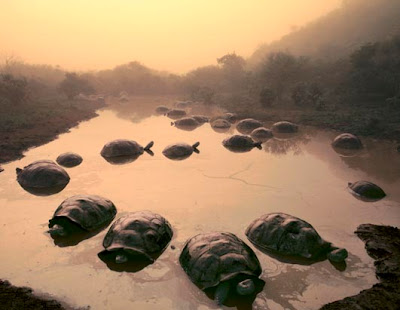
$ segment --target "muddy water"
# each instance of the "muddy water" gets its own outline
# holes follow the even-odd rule
[[[180,250],[187,239],[195,234],[212,231],[230,231],[249,243],[244,234],[245,228],[255,218],[268,212],[286,212],[310,222],[324,238],[350,251],[346,270],[338,271],[327,260],[308,266],[282,263],[254,249],[260,260],[263,269],[262,278],[267,284],[253,303],[253,309],[316,309],[326,303],[352,295],[376,283],[372,261],[365,252],[363,243],[352,233],[361,222],[400,226],[400,158],[392,144],[366,140],[366,150],[356,157],[340,157],[329,145],[335,134],[303,128],[301,135],[287,140],[272,140],[265,145],[263,150],[254,149],[247,153],[233,153],[221,146],[221,141],[231,133],[216,133],[206,124],[190,133],[170,126],[170,120],[162,116],[141,117],[105,110],[96,118],[81,124],[51,143],[28,151],[23,159],[4,165],[5,171],[0,174],[0,275],[14,284],[29,286],[39,293],[48,294],[73,306],[97,309],[216,309],[214,303],[193,285],[177,263]],[[107,230],[72,247],[57,247],[46,232],[48,220],[62,200],[76,194],[99,194],[112,200],[118,208],[118,217],[132,211],[147,209],[165,216],[173,226],[174,236],[171,244],[177,248],[168,247],[155,263],[136,273],[110,271],[97,255],[102,249],[102,240]],[[67,169],[72,179],[63,191],[52,196],[38,197],[23,190],[16,181],[15,168],[24,166],[38,159],[55,159],[61,152],[75,151],[85,159],[79,167]],[[98,154],[105,143],[116,138],[131,138],[144,145],[154,139],[154,157],[145,153],[135,161],[124,165],[111,165]],[[366,203],[356,199],[346,190],[347,182],[363,179],[378,183],[389,195],[379,202]],[[200,153],[178,162],[167,159],[161,153],[166,145],[176,142],[192,143],[200,140]]]

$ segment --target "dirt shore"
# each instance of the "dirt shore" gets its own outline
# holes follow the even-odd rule
[[[89,104],[71,105],[62,109],[61,111],[48,115],[41,113],[36,117],[27,117],[20,126],[9,126],[12,128],[7,128],[0,130],[0,164],[21,158],[24,151],[32,147],[40,146],[53,140],[60,134],[70,131],[68,130],[75,126],[80,122],[97,116],[96,110],[103,106],[94,102]],[[14,114],[19,112],[14,110]]]
[[[376,310],[380,309],[395,310],[400,309],[400,229],[388,226],[381,226],[369,224],[361,224],[355,232],[359,238],[365,242],[365,247],[369,255],[375,260],[376,274],[380,282],[369,289],[361,291],[359,294],[323,306],[320,310],[337,310],[341,309],[356,310],[364,309],[367,310]]]

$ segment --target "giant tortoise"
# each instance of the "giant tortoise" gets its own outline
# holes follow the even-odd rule
[[[253,221],[247,228],[245,233],[248,238],[255,246],[269,254],[277,255],[283,257],[289,257],[300,258],[311,261],[327,258],[334,263],[343,262],[348,255],[346,250],[337,248],[330,243],[322,239],[315,229],[307,222],[291,215],[283,213],[270,213],[262,216]]]
[[[214,298],[219,305],[223,304],[228,297],[233,294],[246,295],[256,294],[256,283],[262,271],[259,261],[253,250],[234,234],[226,232],[210,232],[212,233],[199,234],[189,239],[186,243],[179,257],[179,261],[183,269],[187,274],[192,282],[202,290],[214,289]]]
[[[109,200],[100,196],[94,195],[76,195],[64,200],[55,211],[53,216],[49,221],[49,232],[53,238],[62,237],[70,237],[75,234],[96,231],[107,226],[114,218],[117,212],[115,205]]]
[[[26,190],[31,193],[41,195],[53,194],[58,192],[62,190],[70,182],[70,178],[67,172],[61,167],[52,161],[48,160],[40,160],[32,163],[22,169],[16,167],[17,179],[18,183]]]

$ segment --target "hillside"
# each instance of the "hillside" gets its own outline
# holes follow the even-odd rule
[[[250,66],[253,66],[260,62],[268,53],[280,51],[284,51],[289,52],[295,55],[305,55],[333,60],[349,54],[362,45],[367,43],[389,39],[393,36],[400,33],[400,0],[344,0],[340,8],[293,32],[283,37],[279,40],[260,46],[249,59]]]

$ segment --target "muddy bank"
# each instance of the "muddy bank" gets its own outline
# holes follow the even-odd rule
[[[16,287],[11,285],[8,281],[4,281],[0,280],[0,309],[17,310],[25,309],[46,310],[62,310],[73,309],[71,308],[65,307],[55,300],[51,300],[38,297],[32,294],[32,290],[26,287]]]
[[[357,228],[356,233],[359,238],[365,242],[365,247],[369,255],[375,260],[374,264],[376,268],[376,274],[380,282],[369,289],[361,291],[358,295],[345,298],[342,300],[330,303],[322,307],[321,310],[358,309],[368,309],[372,310],[377,309],[391,309],[395,310],[400,308],[400,229],[388,226],[381,226],[369,224],[362,224]]]
[[[77,101],[75,102],[67,102],[51,106],[45,104],[41,105],[35,105],[32,107],[14,107],[13,110],[8,111],[1,116],[6,120],[0,126],[0,164],[18,159],[22,157],[23,152],[32,147],[36,147],[54,140],[59,134],[67,132],[71,128],[75,126],[80,122],[97,116],[96,110],[105,105],[93,102]]]

